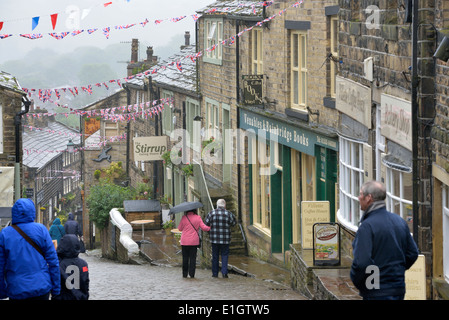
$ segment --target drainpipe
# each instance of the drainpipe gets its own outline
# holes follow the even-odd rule
[[[236,37],[236,100],[237,122],[237,129],[241,128],[240,127],[240,106],[239,108],[240,100],[240,86],[239,82],[240,74],[240,59],[239,50],[240,48],[239,37]],[[243,223],[242,222],[242,216],[241,211],[242,213],[241,194],[241,165],[239,160],[238,163],[238,172],[237,170],[238,176],[238,213],[239,211],[238,218],[239,224]],[[241,152],[240,139],[240,133],[238,129],[238,135],[237,148],[238,152]],[[236,20],[236,34],[240,33],[239,32],[240,20]]]
[[[15,131],[15,170],[14,175],[15,179],[14,186],[15,202],[21,197],[21,164],[20,158],[21,160],[20,129],[22,124],[21,119],[24,114],[28,113],[31,103],[25,95],[22,99],[22,101],[25,107],[25,111],[21,111],[16,114],[14,119]]]
[[[413,196],[413,238],[418,246],[418,234],[419,212],[419,195],[418,152],[418,114],[417,87],[419,82],[417,65],[418,53],[418,45],[417,47],[418,39],[418,0],[413,0],[412,27],[412,102],[411,100],[412,108],[412,146],[413,170],[412,174]]]

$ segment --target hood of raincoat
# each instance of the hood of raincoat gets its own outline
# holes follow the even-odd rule
[[[53,225],[61,225],[60,219],[58,218],[57,218],[53,221]]]
[[[68,220],[74,220],[74,215],[71,211],[68,215]]]
[[[79,240],[77,236],[73,234],[65,234],[61,239],[57,247],[57,251],[58,257],[62,259],[65,258],[77,258],[80,252],[80,244]]]
[[[22,198],[17,200],[13,206],[11,211],[12,217],[12,224],[29,223],[34,221],[36,217],[36,212],[34,204],[32,200],[26,198]]]

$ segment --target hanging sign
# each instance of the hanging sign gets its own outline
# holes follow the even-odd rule
[[[315,266],[336,266],[340,265],[341,259],[340,234],[340,228],[339,224],[335,223],[315,223],[313,226],[314,241],[313,248],[314,252],[313,257],[313,261]]]
[[[244,102],[245,105],[261,105],[263,102],[262,98],[263,96],[263,75],[245,75],[241,77],[243,78]]]
[[[155,136],[151,137],[134,137],[134,161],[148,161],[163,160],[162,156],[167,150],[167,136]]]

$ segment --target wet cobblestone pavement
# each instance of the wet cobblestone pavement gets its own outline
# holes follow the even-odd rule
[[[229,279],[217,278],[212,278],[210,270],[197,268],[195,278],[182,278],[181,267],[161,266],[146,264],[141,265],[125,264],[102,258],[100,252],[96,250],[85,254],[79,255],[89,263],[90,283],[90,300],[222,300],[305,300],[304,296],[287,287],[272,282],[234,274],[229,275]]]

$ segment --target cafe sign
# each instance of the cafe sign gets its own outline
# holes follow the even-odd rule
[[[330,206],[329,201],[301,201],[301,207],[302,247],[304,249],[312,249],[314,243],[313,236],[314,238],[313,230],[314,224],[321,222],[330,222]]]
[[[412,151],[412,130],[411,107],[411,102],[386,94],[381,94],[381,131],[382,135],[391,140]]]
[[[167,150],[167,136],[154,136],[152,137],[135,137],[133,143],[134,141],[134,161],[153,161],[162,160],[162,156]]]
[[[242,75],[243,83],[243,99],[245,105],[261,105],[263,102],[262,98],[263,96],[263,75]]]

